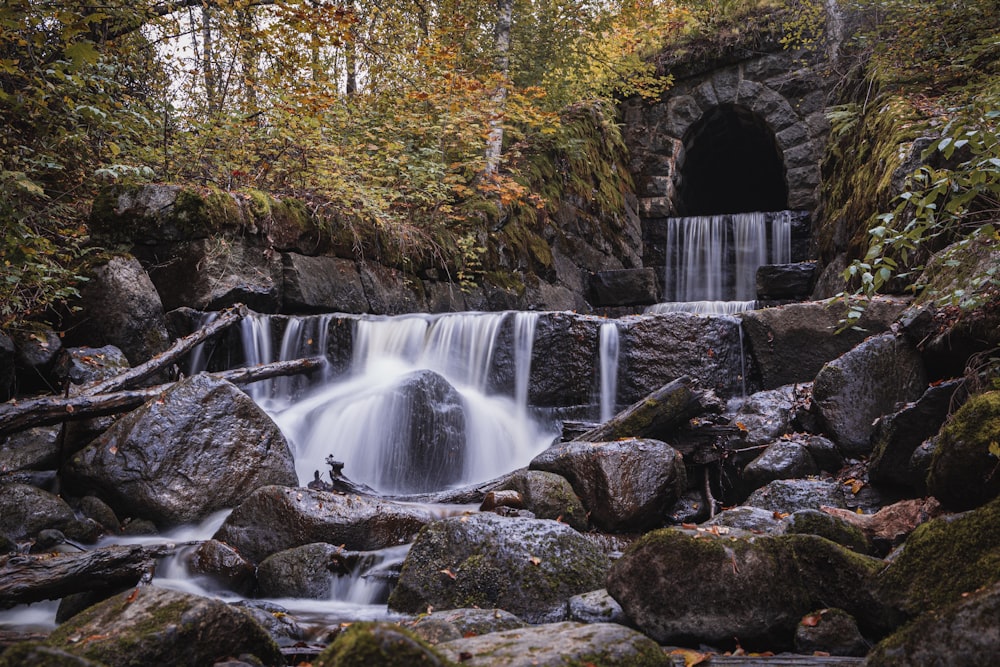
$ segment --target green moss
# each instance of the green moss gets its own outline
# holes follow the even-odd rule
[[[965,514],[938,518],[919,526],[905,542],[903,550],[880,575],[877,583],[880,596],[895,608],[910,616],[959,600],[964,594],[1000,580],[1000,500],[994,500],[989,504]]]
[[[1000,441],[1000,390],[972,396],[952,417],[940,431],[927,479],[928,490],[950,509],[963,510],[975,508],[1000,494],[1000,459],[997,455]]]
[[[423,665],[449,665],[453,664],[409,631],[394,625],[383,623],[356,623],[341,633],[334,642],[321,653],[313,664],[317,667],[405,667]]]

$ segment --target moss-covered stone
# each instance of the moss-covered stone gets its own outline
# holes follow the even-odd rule
[[[313,663],[317,667],[390,667],[447,666],[453,664],[412,633],[395,625],[384,623],[358,623],[351,626],[339,635],[336,640],[321,653]]]
[[[957,411],[939,433],[927,481],[928,489],[946,508],[954,510],[967,510],[978,506],[1000,495],[1000,391],[992,391],[972,397]]]
[[[959,599],[965,594],[987,585],[1000,581],[1000,498],[984,506],[966,513],[938,518],[919,526],[905,542],[902,551],[878,577],[877,584],[880,598],[898,610],[911,617],[930,609],[937,608]]]
[[[0,653],[0,667],[24,667],[28,665],[32,667],[102,667],[104,663],[97,662],[46,645],[40,642],[31,641],[17,644]]]
[[[806,509],[795,512],[788,517],[786,532],[790,534],[810,534],[825,538],[842,545],[858,553],[868,554],[872,553],[872,544],[861,529],[820,510]]]

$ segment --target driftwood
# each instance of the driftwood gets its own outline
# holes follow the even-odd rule
[[[699,389],[694,381],[686,377],[681,377],[667,384],[630,406],[607,421],[576,437],[576,441],[591,442],[606,442],[628,437],[668,439],[672,432],[692,418],[707,411],[716,409],[718,400],[712,392]]]
[[[119,589],[135,585],[152,574],[156,559],[174,554],[181,544],[110,546],[80,553],[64,554],[11,555],[0,556],[0,610],[23,604],[61,598],[74,593]]]
[[[170,383],[153,387],[100,394],[87,393],[68,397],[44,397],[18,402],[10,402],[0,405],[0,436],[24,430],[30,427],[129,411],[158,396],[174,384]],[[245,384],[272,378],[309,372],[322,367],[325,362],[324,357],[313,357],[295,360],[274,362],[251,367],[234,369],[208,374],[212,377],[227,380],[236,384]]]

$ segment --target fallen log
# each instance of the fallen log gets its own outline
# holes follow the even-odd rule
[[[171,387],[172,383],[142,389],[126,390],[100,394],[83,394],[67,397],[48,396],[19,402],[10,402],[0,405],[0,437],[32,427],[129,411],[158,396]],[[276,377],[305,373],[321,368],[326,362],[324,357],[312,357],[295,360],[274,362],[255,366],[228,370],[209,374],[213,377],[230,381],[236,384],[246,384]]]
[[[154,375],[179,359],[197,345],[202,343],[243,319],[250,312],[244,305],[238,304],[220,312],[214,320],[198,330],[177,340],[171,347],[140,365],[107,379],[90,383],[81,387],[76,393],[89,395],[110,393],[131,387]]]
[[[706,412],[720,409],[721,405],[713,392],[699,389],[695,381],[687,377],[681,377],[656,390],[603,423],[576,437],[576,441],[591,442],[605,442],[630,437],[666,440],[674,430],[683,425],[690,419]]]
[[[51,599],[59,599],[71,594],[94,591],[117,590],[138,584],[145,577],[149,577],[157,559],[174,554],[181,545],[165,544],[161,545],[142,545],[110,546],[79,553],[64,553],[0,556],[0,609]]]

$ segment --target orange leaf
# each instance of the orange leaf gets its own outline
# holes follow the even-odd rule
[[[685,667],[691,667],[706,662],[710,657],[710,653],[703,653],[688,649],[678,648],[670,651],[670,655],[677,655],[683,658]]]
[[[806,616],[801,619],[800,624],[807,627],[815,627],[820,623],[821,619],[821,614],[811,614]]]
[[[457,575],[449,569],[445,568],[446,569],[439,570],[439,572],[446,575],[453,580],[457,579]]]

